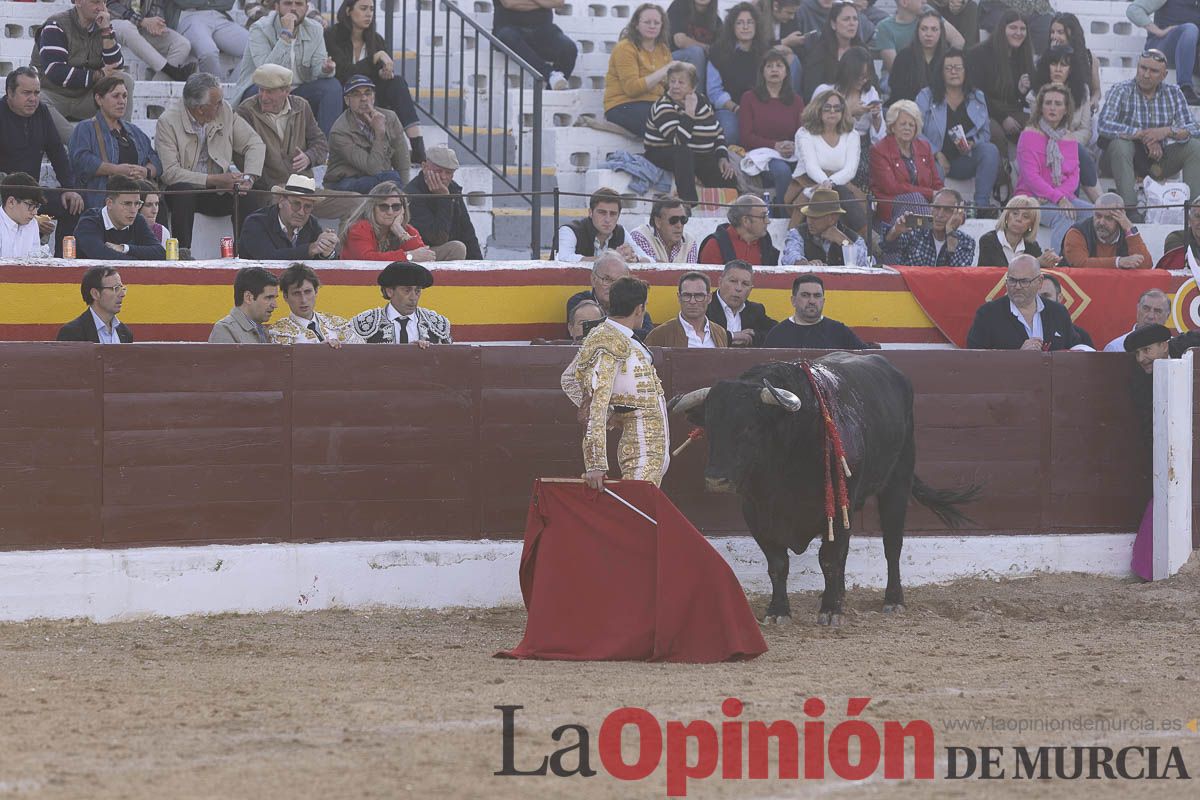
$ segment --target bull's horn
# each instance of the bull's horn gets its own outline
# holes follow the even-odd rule
[[[760,398],[763,403],[769,405],[778,405],[791,412],[799,411],[802,404],[800,398],[792,392],[774,387],[764,378],[763,382],[764,386],[760,393]]]
[[[702,404],[705,400],[709,392],[711,387],[705,387],[705,388],[694,390],[673,399],[669,405],[668,409],[669,413],[685,413]]]

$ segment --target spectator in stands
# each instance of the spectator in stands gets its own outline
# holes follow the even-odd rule
[[[236,273],[234,285],[234,306],[228,315],[215,323],[208,339],[208,343],[253,344],[268,344],[272,342],[266,325],[276,308],[279,295],[279,279],[263,267],[243,267]]]
[[[156,180],[162,177],[162,163],[149,138],[139,127],[123,120],[130,100],[125,82],[115,76],[107,76],[94,83],[92,90],[98,111],[93,119],[76,126],[71,136],[69,150],[72,168],[78,182],[88,189],[83,195],[88,208],[97,208],[105,202],[104,193],[109,177],[118,175],[135,180]]]
[[[586,300],[597,302],[607,315],[612,284],[620,278],[631,276],[631,271],[623,256],[611,250],[607,250],[600,253],[593,263],[590,277],[591,289],[579,292],[569,298],[566,305],[566,313],[569,320],[572,311],[576,305]],[[650,333],[654,326],[650,314],[646,312],[641,327],[635,331],[641,338]]]
[[[1092,216],[1073,225],[1067,232],[1063,241],[1063,255],[1067,266],[1093,268],[1150,269],[1153,263],[1143,238],[1127,215],[1122,198],[1112,192],[1101,195],[1098,199]]]
[[[277,0],[276,11],[253,25],[249,32],[249,41],[242,59],[233,96],[240,102],[257,91],[252,79],[255,69],[272,62],[288,68],[292,71],[293,93],[309,102],[320,127],[327,137],[342,111],[342,87],[334,76],[336,66],[326,50],[324,32],[320,24],[306,16],[308,8],[307,0]]]
[[[975,0],[930,0],[930,4],[939,12],[944,20],[955,28],[964,38],[963,48],[968,49],[978,44],[980,39],[979,12],[979,7]]]
[[[419,263],[408,261],[391,263],[381,271],[377,279],[383,298],[389,302],[386,306],[361,312],[352,320],[356,333],[369,343],[415,344],[423,350],[433,344],[452,344],[451,325],[447,317],[418,305],[423,289],[433,286],[434,280],[432,273]],[[436,148],[431,148],[429,155],[432,160]]]
[[[1006,279],[1006,295],[984,303],[977,311],[967,337],[967,348],[972,349],[1051,351],[1074,349],[1082,344],[1077,335],[1068,310],[1057,302],[1043,299],[1039,294],[1044,279],[1036,258],[1027,254],[1016,257],[1008,268]]]
[[[667,196],[653,202],[649,222],[630,232],[630,243],[640,261],[659,263],[674,263],[695,264],[698,258],[698,241],[686,233],[686,226],[689,220],[688,210],[678,197]]]
[[[806,36],[804,46],[807,50],[815,41],[808,35],[815,32],[819,35],[828,27],[833,7],[837,4],[835,0],[802,0],[796,19],[797,30],[805,32]],[[872,8],[864,0],[855,0],[854,4],[858,12],[858,36],[862,43],[868,43],[873,39],[877,24],[887,18],[889,14]]]
[[[1200,6],[1191,0],[1133,0],[1124,10],[1130,21],[1147,31],[1146,49],[1157,49],[1166,55],[1169,65],[1176,69],[1176,83],[1182,91],[1189,105],[1200,105],[1200,98],[1194,88],[1194,76],[1200,69],[1200,63],[1197,59],[1197,46],[1200,39]]]
[[[1200,198],[1193,198],[1185,207],[1185,228],[1172,232],[1166,237],[1163,256],[1155,266],[1159,269],[1184,269],[1193,268],[1192,265],[1200,265]]]
[[[994,230],[980,236],[978,265],[990,267],[1008,267],[1017,256],[1027,254],[1036,258],[1043,269],[1052,268],[1060,262],[1060,256],[1052,249],[1042,250],[1037,240],[1040,202],[1035,197],[1019,194],[1012,197],[1001,212]]]
[[[854,123],[854,130],[861,138],[859,154],[869,153],[871,144],[880,140],[886,135],[882,102],[871,56],[865,48],[855,47],[846,52],[839,63],[832,84],[818,86],[814,96],[833,88],[845,99],[847,111]],[[857,177],[866,172],[868,159],[860,155]]]
[[[898,53],[910,44],[916,35],[918,20],[924,6],[924,0],[896,0],[896,11],[892,16],[880,22],[870,43],[872,51],[878,53],[884,64],[885,71],[890,74],[894,71],[893,65]],[[965,40],[962,34],[950,23],[943,20],[946,40],[950,48],[962,49]]]
[[[40,102],[40,82],[37,70],[30,67],[17,67],[5,77],[6,94],[4,103],[0,105],[0,171],[8,174],[21,172],[40,179],[43,158],[49,159],[59,186],[71,187],[76,185],[66,150],[47,106]],[[56,220],[54,253],[61,256],[61,238],[72,233],[79,215],[85,208],[82,196],[74,191],[53,190],[45,193],[49,196],[43,210]],[[48,224],[41,233],[49,233]]]
[[[1042,87],[1051,84],[1063,84],[1069,89],[1075,111],[1066,123],[1068,138],[1078,143],[1080,187],[1085,196],[1092,201],[1099,196],[1097,159],[1090,149],[1094,133],[1092,110],[1092,99],[1083,73],[1076,74],[1072,66],[1076,60],[1073,50],[1068,46],[1053,45],[1043,55],[1037,66],[1029,99],[1033,102]]]
[[[176,30],[188,39],[198,63],[198,71],[223,77],[229,73],[221,66],[220,55],[224,53],[240,60],[246,51],[249,37],[248,31],[232,19],[230,13],[236,0],[165,0],[167,27]]]
[[[165,259],[164,247],[155,238],[146,221],[139,213],[142,203],[141,189],[138,180],[115,174],[110,180],[104,206],[87,210],[81,216],[75,231],[78,257],[86,259],[111,259],[119,255],[129,260],[147,260],[160,261]]]
[[[973,48],[968,55],[968,68],[978,87],[984,92],[991,121],[991,140],[999,148],[1002,158],[1009,153],[1009,144],[1016,143],[1029,118],[1025,97],[1031,88],[1034,71],[1033,48],[1027,33],[1026,24],[1015,11],[1007,10],[1001,16],[988,41]]]
[[[347,109],[337,120],[330,135],[331,152],[325,178],[326,185],[332,189],[364,194],[380,183],[387,181],[407,183],[410,177],[410,152],[400,121],[394,111],[375,107],[375,87],[365,75],[351,75],[345,87]]]
[[[771,207],[772,217],[786,218],[788,214],[783,202],[790,184],[796,156],[795,137],[800,127],[805,103],[794,91],[788,79],[787,55],[782,47],[774,47],[765,54],[760,66],[757,85],[742,95],[738,113],[742,144],[747,151],[765,149],[775,151],[766,162],[772,196],[777,200]]]
[[[1073,101],[1069,89],[1062,84],[1052,83],[1044,86],[1039,90],[1028,126],[1021,134],[1016,154],[1020,171],[1017,191],[1037,198],[1042,202],[1041,224],[1050,228],[1052,245],[1060,249],[1067,231],[1077,220],[1089,217],[1092,204],[1075,196],[1080,186],[1079,142],[1069,138],[1069,122],[1074,112]]]
[[[279,277],[279,290],[291,313],[270,326],[269,331],[273,343],[290,345],[327,343],[336,350],[343,344],[365,343],[355,331],[351,321],[339,316],[316,311],[320,280],[312,268],[302,263],[293,263]]]
[[[285,185],[273,187],[278,199],[277,204],[260,209],[247,217],[243,225],[239,245],[239,257],[260,260],[296,260],[314,258],[332,258],[338,243],[337,233],[331,230],[322,230],[313,215],[316,187],[314,179],[301,175],[291,175]]]
[[[753,267],[747,262],[736,259],[725,264],[717,289],[713,293],[707,309],[707,318],[723,326],[730,337],[730,346],[735,347],[763,346],[767,335],[777,322],[768,316],[763,305],[749,300],[753,287]]]
[[[244,27],[248,29],[260,20],[276,10],[276,0],[238,0],[244,9],[245,17]],[[319,7],[310,6],[306,16],[321,24],[323,28],[328,28],[329,24]]]
[[[781,47],[786,60],[790,85],[795,93],[803,94],[803,72],[801,50],[804,44],[804,33],[800,29],[796,15],[802,0],[757,0],[756,5],[760,23],[763,29],[762,35],[768,48]],[[737,101],[739,96],[733,96]]]
[[[196,71],[196,65],[187,63],[191,50],[191,43],[182,35],[167,27],[161,0],[107,0],[107,7],[112,19],[112,26],[116,40],[123,50],[130,52],[154,71],[153,80],[183,81]]]
[[[713,108],[704,95],[697,93],[697,77],[694,66],[688,63],[677,63],[668,70],[666,92],[653,104],[643,137],[646,160],[673,174],[679,195],[693,204],[699,200],[697,179],[707,187],[737,188],[736,167],[731,158]]]
[[[728,222],[720,224],[715,231],[703,240],[700,248],[699,263],[723,265],[738,258],[753,265],[776,266],[779,262],[779,252],[772,243],[768,230],[769,214],[762,198],[754,195],[740,195],[727,210]]]
[[[126,295],[126,289],[116,268],[109,266],[97,266],[87,269],[81,281],[81,295],[88,308],[78,317],[62,326],[57,334],[56,341],[90,342],[100,344],[119,344],[132,343],[134,338],[129,328],[117,318]]]
[[[1033,42],[1035,54],[1040,55],[1048,39],[1049,28],[1054,15],[1054,9],[1048,0],[981,0],[980,6],[979,27],[980,31],[993,31],[1001,17],[1009,10],[1016,11],[1026,24],[1029,36]]]
[[[965,219],[964,199],[955,189],[943,188],[936,193],[933,199],[932,215],[928,217],[910,213],[903,214],[891,225],[884,224],[883,251],[888,265],[969,267],[974,263],[976,247],[975,239],[959,230]]]
[[[757,8],[749,2],[741,2],[734,6],[727,14],[717,38],[709,52],[706,83],[706,94],[716,110],[716,116],[728,144],[735,145],[740,144],[738,120],[738,99],[755,86],[757,71],[762,58],[770,46]]]
[[[436,253],[423,242],[419,232],[409,222],[409,202],[398,183],[388,180],[373,188],[366,200],[343,228],[342,239],[344,243],[341,258],[348,260],[401,261],[410,260],[424,262],[436,260]]]
[[[1039,50],[1039,55],[1047,53],[1050,47],[1069,47],[1072,51],[1071,69],[1085,80],[1089,90],[1091,111],[1093,115],[1098,111],[1102,95],[1099,62],[1088,48],[1082,25],[1074,13],[1060,13],[1054,15],[1050,25],[1048,45]]]
[[[674,0],[667,9],[668,24],[671,35],[672,58],[692,64],[696,67],[698,75],[707,75],[707,54],[721,27],[721,22],[717,7],[717,0]]]
[[[721,348],[729,346],[727,333],[722,326],[709,320],[705,314],[709,299],[710,281],[705,274],[695,271],[686,273],[678,281],[678,291],[679,313],[677,317],[657,326],[645,339],[646,346],[678,348]]]
[[[73,126],[69,123],[91,118],[97,110],[90,87],[101,78],[114,75],[125,81],[130,97],[134,91],[134,79],[122,70],[124,58],[111,26],[111,16],[103,0],[75,0],[75,4],[69,9],[50,16],[42,26],[35,41],[31,64],[41,75],[43,100],[50,109],[61,140],[69,141]],[[127,109],[127,120],[132,113]]]
[[[585,330],[586,323],[599,321],[605,318],[605,313],[598,303],[592,300],[584,300],[575,305],[568,314],[567,328],[572,342],[576,344],[581,343],[589,328]]]
[[[553,23],[553,10],[563,6],[566,0],[497,0],[493,6],[494,15],[493,30],[495,36],[530,64],[539,69],[549,88],[555,90],[568,89],[578,54],[578,46]]]
[[[592,194],[589,200],[587,217],[561,226],[556,233],[555,251],[557,260],[569,263],[584,261],[595,261],[603,251],[614,250],[628,262],[638,261],[638,253],[627,239],[626,229],[618,223],[621,214],[620,195],[613,189],[602,187]]]
[[[770,348],[835,349],[861,350],[869,347],[853,330],[841,322],[824,317],[825,293],[823,280],[815,274],[802,274],[792,282],[792,304],[795,311],[791,317],[782,321],[772,329],[766,338],[764,346]]]
[[[1099,116],[1098,127],[1100,135],[1110,139],[1104,154],[1125,207],[1135,209],[1137,202],[1137,173],[1146,172],[1159,179],[1169,177],[1181,169],[1192,196],[1200,194],[1200,130],[1189,108],[1187,100],[1178,86],[1164,83],[1167,71],[1165,56],[1158,50],[1147,50],[1138,60],[1136,78],[1113,85],[1107,94]]]
[[[643,3],[635,10],[611,54],[605,79],[604,106],[606,120],[623,128],[639,139],[643,134],[651,107],[661,94],[668,69],[676,63],[672,58],[665,16],[660,7],[651,3]]]
[[[174,104],[159,118],[155,134],[155,142],[163,167],[163,180],[168,189],[180,193],[167,195],[174,229],[181,248],[191,248],[195,213],[211,216],[230,216],[234,210],[234,192],[244,195],[262,173],[265,160],[265,144],[249,124],[224,100],[221,85],[216,76],[206,73],[196,73],[185,82],[181,101]],[[197,191],[201,189],[217,189],[216,193]]]
[[[165,246],[167,239],[172,238],[170,230],[164,225],[158,222],[158,218],[161,207],[161,196],[157,191],[157,184],[147,180],[137,182],[144,198],[140,213],[149,226],[152,234],[156,241]]]
[[[979,216],[989,215],[992,194],[1000,167],[999,151],[991,139],[987,102],[982,92],[972,87],[962,51],[950,49],[943,58],[940,70],[936,71],[930,88],[920,91],[916,101],[923,118],[923,138],[931,145],[942,176],[958,179],[974,178],[974,202]]]
[[[425,160],[424,142],[415,104],[404,76],[396,73],[394,61],[382,36],[376,31],[374,0],[343,0],[336,14],[336,23],[324,32],[327,51],[336,64],[335,78],[345,86],[354,74],[366,75],[376,86],[376,106],[395,112],[408,137],[412,161],[419,164]],[[502,8],[495,6],[497,20]],[[555,0],[541,0],[544,6]]]
[[[1063,301],[1063,293],[1061,284],[1058,278],[1052,274],[1043,273],[1043,282],[1039,294],[1042,299],[1065,305]],[[1084,329],[1072,322],[1073,329],[1081,345],[1094,351],[1095,347],[1091,335]]]
[[[940,62],[947,49],[943,19],[937,11],[930,10],[921,13],[917,19],[916,34],[908,46],[899,51],[893,65],[890,81],[889,104],[901,100],[914,100],[920,91],[931,86],[933,74],[940,66]]]
[[[482,260],[482,254],[475,230],[462,195],[462,187],[453,181],[454,173],[459,167],[457,156],[447,145],[437,145],[427,150],[427,158],[418,174],[403,189],[408,198],[411,215],[410,223],[420,234],[423,240],[435,253],[438,261],[455,260]]]
[[[4,212],[0,215],[0,258],[17,259],[49,255],[48,248],[42,247],[37,214],[44,201],[44,196],[37,180],[22,171],[6,175],[0,183],[0,203]]]
[[[836,190],[847,213],[847,222],[854,230],[863,230],[867,221],[865,195],[853,183],[859,167],[861,138],[854,130],[854,122],[845,99],[837,90],[829,89],[817,94],[803,112],[803,125],[797,132],[795,142],[797,164],[785,200],[793,209],[791,217],[793,227],[801,221],[799,209],[811,195],[814,187],[826,185]],[[725,257],[720,263],[731,260]]]
[[[840,220],[845,213],[841,206],[837,193],[830,189],[817,189],[813,194],[810,203],[801,209],[805,221],[788,232],[779,265],[836,266],[871,266],[865,240]]]
[[[1153,288],[1143,292],[1138,298],[1135,310],[1135,323],[1131,330],[1115,338],[1104,347],[1104,352],[1125,352],[1124,345],[1128,336],[1135,331],[1154,325],[1167,325],[1170,314],[1171,306],[1171,300],[1162,289]]]
[[[906,211],[927,216],[934,194],[944,186],[931,147],[921,136],[923,115],[914,101],[900,100],[891,105],[886,116],[889,134],[870,150],[870,183],[876,198],[876,218],[887,223],[893,222]]]
[[[804,98],[812,98],[819,86],[834,83],[839,63],[844,54],[854,47],[864,47],[865,43],[860,33],[860,14],[852,2],[835,2],[830,8],[820,30],[819,38],[806,45],[803,68],[802,93]]]

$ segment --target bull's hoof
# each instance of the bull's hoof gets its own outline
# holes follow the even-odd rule
[[[822,626],[837,627],[841,627],[843,620],[843,615],[840,613],[822,611],[818,615],[817,620],[817,624]]]
[[[906,607],[904,603],[900,602],[901,603],[885,603],[883,607],[883,612],[886,614],[902,614],[906,612]]]
[[[764,626],[773,625],[790,625],[792,621],[790,614],[771,614],[769,613],[763,618],[762,623]]]

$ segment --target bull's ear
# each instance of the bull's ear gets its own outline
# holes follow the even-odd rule
[[[710,386],[696,390],[674,397],[668,404],[668,413],[675,413],[684,414],[703,404],[710,390]]]
[[[763,379],[763,388],[760,393],[761,402],[768,405],[777,405],[792,413],[800,410],[802,403],[799,397],[790,391],[777,388],[770,384],[768,380]]]

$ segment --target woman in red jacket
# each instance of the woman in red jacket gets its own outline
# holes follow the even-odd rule
[[[943,188],[943,180],[936,167],[930,144],[920,138],[922,126],[922,116],[916,103],[908,100],[900,100],[890,106],[886,118],[889,134],[870,149],[870,184],[877,201],[876,220],[891,223],[905,212],[926,215],[930,213],[929,205],[937,191]]]
[[[387,181],[376,186],[361,207],[347,222],[343,230],[343,247],[341,258],[348,260],[401,261],[436,261],[435,251],[425,245],[418,231],[409,224],[409,207],[407,198],[398,183]]]

